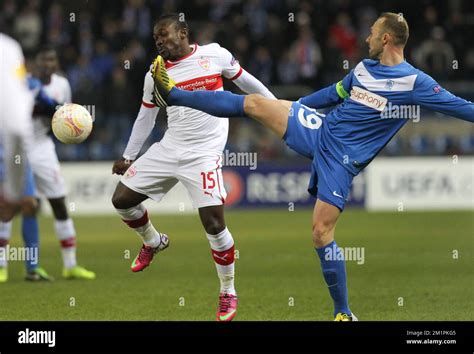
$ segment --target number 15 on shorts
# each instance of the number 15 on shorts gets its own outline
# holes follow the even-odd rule
[[[206,189],[214,189],[216,186],[216,171],[210,171],[208,172],[201,172],[202,182],[203,190],[206,191]]]
[[[224,203],[226,196],[223,179],[222,180],[222,175],[219,174],[220,170],[216,169],[211,171],[205,172],[200,172],[202,183],[202,190],[204,194],[210,197],[214,200],[216,205]],[[209,199],[206,198],[206,203],[209,203]]]

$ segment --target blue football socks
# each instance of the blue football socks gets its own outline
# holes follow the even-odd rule
[[[329,291],[334,303],[334,315],[340,312],[350,315],[352,314],[349,308],[348,301],[348,295],[346,281],[345,261],[341,250],[337,245],[335,241],[334,241],[324,247],[315,249],[320,259],[323,276],[328,286]]]

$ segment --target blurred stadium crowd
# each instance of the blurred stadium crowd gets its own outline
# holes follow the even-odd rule
[[[364,41],[370,31],[370,26],[381,11],[397,11],[392,0],[365,1],[229,0],[130,0],[76,1],[2,0],[0,4],[0,27],[20,41],[29,60],[28,65],[34,72],[34,63],[31,59],[38,48],[47,43],[55,46],[60,56],[61,70],[71,83],[74,102],[95,107],[95,130],[88,142],[77,146],[58,145],[58,153],[63,160],[106,160],[119,158],[127,141],[141,101],[143,78],[155,52],[152,37],[153,21],[161,14],[169,12],[183,13],[191,28],[192,40],[200,44],[217,42],[231,51],[244,67],[272,89],[279,98],[295,99],[341,79],[368,52]],[[407,60],[425,71],[454,92],[470,100],[474,100],[474,46],[468,45],[474,36],[474,2],[467,0],[448,1],[397,1],[410,25],[410,38],[407,50]],[[422,111],[422,121],[433,120],[425,128],[407,127],[382,153],[391,155],[474,154],[474,130],[451,120],[447,127],[444,119],[428,118],[431,114]],[[261,160],[294,156],[281,142],[252,122],[232,119],[228,148],[235,151],[257,151]],[[166,128],[166,116],[161,112],[150,143],[159,139]],[[230,83],[226,83],[226,89],[237,89]]]

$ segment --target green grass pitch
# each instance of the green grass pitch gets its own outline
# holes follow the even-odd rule
[[[0,285],[0,320],[214,320],[218,294],[218,280],[206,237],[196,215],[153,215],[152,219],[157,228],[170,236],[170,247],[158,255],[151,267],[140,273],[131,273],[129,266],[140,246],[139,238],[116,217],[76,217],[79,263],[97,272],[96,281],[68,281],[60,278],[61,264],[59,246],[54,234],[51,218],[40,218],[41,242],[41,265],[57,278],[54,283],[31,283],[24,281],[24,266],[22,262],[10,262],[10,281]],[[431,212],[369,213],[365,211],[348,209],[341,217],[336,232],[339,247],[364,247],[364,265],[353,261],[347,262],[349,295],[351,308],[361,320],[474,320],[473,290],[474,238],[474,220],[472,212]],[[239,298],[238,320],[332,320],[332,305],[311,240],[311,210],[267,210],[263,211],[227,211],[226,221],[235,239],[239,257],[236,263],[236,286]],[[17,220],[11,245],[21,245]]]

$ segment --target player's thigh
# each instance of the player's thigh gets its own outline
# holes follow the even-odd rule
[[[60,165],[53,142],[48,136],[34,141],[34,146],[29,150],[28,155],[29,163],[33,172],[37,189],[40,193],[45,195],[49,199],[55,199],[64,197],[66,194],[66,188],[64,179],[61,173]]]
[[[217,205],[223,205],[227,196],[222,175],[222,153],[206,153],[188,152],[183,153],[177,175],[178,180],[183,183],[191,199],[194,208],[202,208]]]
[[[269,99],[257,94],[246,95],[244,102],[244,112],[250,117],[256,120],[272,131],[281,138],[283,137],[287,129],[288,115],[292,102],[283,100],[279,100]]]
[[[338,219],[341,213],[340,209],[332,204],[320,199],[317,199],[315,205],[313,212],[313,217],[312,224],[313,222],[313,227],[317,227],[322,229],[331,230],[335,228]]]
[[[158,202],[159,202],[168,191],[175,186],[178,181],[175,176],[178,164],[177,156],[175,151],[165,148],[161,144],[157,143],[151,146],[146,153],[139,158],[130,166],[122,177],[120,181],[127,188],[135,192],[146,196]]]
[[[325,116],[316,111],[297,102],[293,102],[289,111],[287,129],[283,138],[286,143],[291,149],[304,156],[313,159],[315,152],[319,149],[320,141],[320,131]]]

